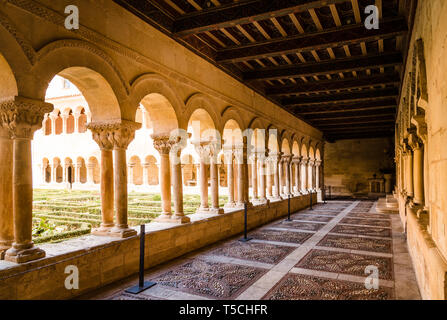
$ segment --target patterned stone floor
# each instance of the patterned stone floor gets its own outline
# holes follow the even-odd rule
[[[415,277],[406,245],[399,217],[375,213],[375,203],[371,201],[331,201],[326,204],[319,204],[312,210],[308,209],[292,214],[292,221],[278,220],[253,231],[248,235],[254,239],[244,244],[234,238],[193,253],[146,272],[145,280],[157,282],[157,285],[137,295],[126,294],[123,290],[137,283],[136,277],[126,279],[81,297],[81,299],[148,300],[170,299],[181,300],[229,299],[252,300],[270,299],[303,300],[317,299],[326,300],[349,300],[420,299]],[[370,288],[371,278],[377,274],[378,288]]]

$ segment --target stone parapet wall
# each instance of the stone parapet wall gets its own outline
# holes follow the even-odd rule
[[[139,266],[139,236],[120,240],[92,235],[54,245],[55,250],[50,250],[51,244],[44,248],[47,253],[47,258],[19,265],[14,264],[6,265],[7,262],[0,261],[0,299],[65,299],[75,297],[137,273]],[[147,225],[145,268],[149,268],[163,263],[210,244],[234,236],[243,232],[244,210],[236,210],[223,214],[210,217],[195,215],[190,215],[192,223],[181,225],[169,225],[153,223]],[[287,200],[270,203],[268,206],[256,206],[248,210],[248,228],[252,229],[287,215]],[[79,290],[67,290],[64,283],[68,276],[65,272],[65,268],[71,265],[77,266],[79,270]],[[310,195],[303,195],[298,197],[291,198],[291,213],[309,206]],[[317,193],[312,193],[313,203],[317,202]],[[158,230],[154,230],[157,226],[162,228]]]

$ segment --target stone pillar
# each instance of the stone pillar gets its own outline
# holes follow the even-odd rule
[[[253,202],[256,202],[258,198],[258,176],[257,178],[258,173],[257,164],[258,166],[257,158],[257,154],[258,153],[254,152],[251,157],[252,165],[251,170],[252,168],[252,176],[251,174],[252,182],[252,188]]]
[[[50,112],[49,117],[51,121],[51,135],[56,135],[56,121],[58,117],[58,116],[52,113],[51,114]]]
[[[14,232],[14,242],[11,247],[6,252],[4,258],[9,261],[17,263],[23,263],[42,258],[46,255],[44,251],[34,246],[32,239],[32,219],[33,197],[31,140],[35,131],[41,128],[44,115],[53,109],[52,105],[41,101],[28,99],[21,97],[15,97],[14,99],[0,104],[0,117],[3,127],[7,128],[13,140],[13,176],[12,201]],[[11,203],[9,199],[6,204]]]
[[[290,195],[291,195],[291,174],[290,169],[291,155],[288,155],[284,157],[285,175],[285,189],[284,194],[286,198]]]
[[[243,144],[238,144],[240,145],[235,146],[235,157],[237,168],[237,175],[238,179],[237,188],[238,194],[236,206],[239,208],[243,208],[245,202],[249,206],[253,205],[249,202],[249,198],[248,187],[249,186],[248,179],[248,169],[247,150],[247,146],[246,137],[244,137]]]
[[[219,178],[218,163],[219,143],[213,141],[210,145],[210,169],[211,191],[211,195],[212,205],[208,212],[214,214],[223,214],[224,210],[219,207]]]
[[[129,184],[131,184],[135,185],[134,174],[134,168],[136,167],[136,163],[129,163],[128,166],[129,171],[128,175],[129,179]]]
[[[94,163],[88,163],[87,166],[87,184],[92,185],[94,185],[94,171],[96,164]],[[101,158],[102,156],[102,151],[101,153]],[[102,160],[101,161],[102,163]],[[101,175],[102,177],[102,174]]]
[[[269,155],[266,153],[267,157],[265,161],[266,167],[266,197],[267,199],[271,199],[273,196],[272,190],[273,184],[273,165],[272,160],[271,160]]]
[[[228,201],[225,205],[225,208],[234,208],[236,204],[234,200],[234,177],[233,166],[234,164],[233,159],[234,155],[234,151],[232,146],[224,146],[224,154],[225,160],[227,167],[228,197]]]
[[[172,222],[171,217],[172,213],[171,208],[171,183],[170,164],[170,160],[169,156],[172,145],[175,143],[168,135],[152,135],[154,146],[160,154],[159,178],[159,182],[161,191],[162,209],[162,214],[154,220],[160,222]]]
[[[74,167],[75,167],[75,183],[76,183],[80,184],[81,182],[81,174],[82,162],[77,162],[79,163],[76,163]]]
[[[111,230],[114,226],[114,175],[113,152],[113,141],[111,138],[113,130],[113,124],[105,122],[90,122],[87,127],[92,133],[92,138],[98,145],[101,151],[100,170],[101,209],[102,221],[100,227],[92,230],[92,234],[99,235],[109,235]],[[87,180],[88,184],[94,184],[94,163],[88,163],[87,170]]]
[[[8,130],[2,128],[2,124],[0,121],[0,201],[0,260],[2,260],[6,251],[12,246],[14,239],[13,205],[13,141]]]
[[[128,196],[126,152],[129,144],[135,139],[135,131],[141,128],[141,124],[135,122],[124,120],[120,120],[120,122],[115,124],[112,131],[111,140],[113,142],[114,154],[114,189],[115,201],[116,221],[115,226],[111,229],[110,234],[121,238],[125,238],[133,236],[137,234],[137,231],[128,227]]]
[[[413,202],[418,205],[425,206],[424,199],[424,146],[422,142],[415,134],[411,134],[409,138],[409,145],[413,152],[413,177],[414,197]]]
[[[307,186],[308,184],[307,179],[308,181],[308,172],[307,167],[309,159],[304,157],[303,157],[301,161],[301,171],[302,175],[301,188],[301,193],[304,194],[308,194]]]
[[[298,156],[293,158],[293,162],[295,166],[295,174],[294,178],[295,182],[295,188],[294,192],[296,196],[299,196],[300,194],[300,167],[301,157]]]
[[[411,149],[407,144],[406,149],[406,164],[405,168],[406,174],[406,180],[405,178],[406,184],[406,190],[407,196],[412,198],[414,195],[413,174],[413,154]]]
[[[182,172],[181,155],[182,147],[179,140],[176,140],[171,149],[171,156],[172,172],[173,192],[174,214],[171,219],[171,222],[181,224],[190,222],[190,217],[185,216],[184,212],[183,201],[183,181]]]
[[[62,122],[63,125],[62,130],[62,134],[67,134],[67,123],[68,115],[64,114],[61,114]]]
[[[149,185],[149,175],[150,163],[143,163],[143,185]]]
[[[257,200],[256,198],[256,204],[259,205],[264,205],[268,203],[269,203],[269,201],[266,196],[266,153],[264,152],[257,152],[257,157],[259,165],[259,196]]]
[[[200,188],[201,204],[196,213],[202,213],[209,214],[208,191],[208,182],[207,165],[210,164],[210,141],[197,141],[193,143],[198,154],[200,163],[199,166],[199,180]]]
[[[278,174],[279,178],[278,183],[278,192],[279,196],[283,198],[284,196],[284,185],[283,181],[284,177],[284,156],[282,156],[280,160],[278,162]]]
[[[274,201],[283,199],[280,196],[280,182],[279,169],[281,162],[281,153],[277,152],[273,152],[271,153],[270,154],[270,158],[272,162],[273,175],[274,185],[272,199],[270,200],[274,200]]]
[[[307,175],[307,188],[311,193],[313,190],[312,186],[313,174],[313,169],[314,161],[313,159],[309,159],[307,169],[308,170]]]
[[[74,133],[79,133],[79,120],[81,113],[75,113],[73,114],[74,118]]]
[[[321,191],[320,180],[320,168],[322,161],[320,160],[316,160],[315,165],[315,174],[316,184],[315,182],[316,189],[317,191]]]

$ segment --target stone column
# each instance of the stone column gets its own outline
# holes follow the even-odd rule
[[[414,195],[413,174],[413,154],[411,149],[407,144],[406,147],[406,164],[405,168],[406,174],[406,180],[405,178],[406,184],[406,190],[407,196],[412,198]]]
[[[225,205],[225,208],[234,208],[236,204],[234,200],[234,175],[233,168],[234,162],[233,164],[234,151],[232,146],[224,146],[224,154],[225,160],[227,167],[228,197],[228,201]]]
[[[284,157],[285,175],[285,189],[284,194],[286,198],[290,195],[291,195],[291,176],[290,169],[291,155],[288,155]]]
[[[215,214],[223,214],[224,210],[219,207],[219,179],[218,162],[219,144],[218,142],[212,142],[210,145],[210,170],[211,190],[212,206],[209,210],[210,213]]]
[[[321,160],[317,160],[315,163],[315,167],[316,173],[315,172],[316,185],[316,189],[317,191],[321,191],[320,180],[320,167],[322,162]]]
[[[251,204],[248,197],[248,176],[247,149],[247,145],[244,140],[244,144],[242,144],[235,146],[235,157],[237,168],[237,178],[238,176],[237,191],[238,194],[236,206],[243,209],[245,201],[249,207]]]
[[[58,116],[52,113],[51,114],[50,112],[49,117],[51,121],[51,135],[56,135],[56,121],[58,117]]]
[[[209,214],[208,193],[208,182],[207,165],[210,164],[210,141],[197,141],[193,143],[198,154],[200,163],[199,166],[199,172],[200,180],[199,178],[201,200],[201,204],[196,213],[202,213]]]
[[[159,182],[161,191],[162,209],[162,214],[155,219],[155,221],[162,222],[171,222],[171,217],[172,213],[171,208],[171,183],[170,164],[170,160],[169,156],[172,145],[175,143],[168,135],[152,135],[154,146],[160,154],[159,178]]]
[[[42,258],[46,255],[44,251],[34,246],[32,239],[32,219],[33,197],[32,168],[31,142],[35,131],[41,128],[44,115],[53,109],[52,105],[41,101],[28,99],[21,97],[15,97],[14,99],[0,105],[0,117],[3,127],[7,128],[13,140],[13,176],[12,201],[14,232],[14,242],[10,248],[5,252],[5,260],[11,261],[17,263],[23,263]]]
[[[6,251],[12,246],[14,239],[13,205],[13,141],[8,130],[3,128],[0,121],[0,201],[0,260],[2,260]]]
[[[270,154],[271,164],[272,162],[273,176],[274,185],[272,199],[269,199],[275,201],[283,199],[280,196],[280,182],[279,169],[281,161],[281,153],[277,152],[271,152]]]
[[[182,147],[180,143],[180,138],[173,145],[171,149],[171,156],[172,172],[173,192],[174,214],[171,219],[171,222],[181,224],[190,222],[190,217],[185,216],[184,212],[183,201],[183,181],[182,172],[181,155]]]
[[[257,152],[257,157],[259,165],[259,197],[256,201],[257,206],[258,205],[264,205],[268,203],[269,203],[269,201],[266,196],[266,153],[264,152]]]
[[[92,185],[94,185],[94,173],[95,163],[88,163],[87,166],[87,184]],[[102,149],[101,151],[101,158],[102,156]],[[102,160],[101,161],[102,163]]]
[[[115,201],[116,221],[115,226],[111,229],[110,234],[121,238],[125,238],[133,236],[137,234],[137,231],[128,227],[128,194],[126,153],[128,146],[135,138],[135,131],[141,128],[141,124],[132,121],[120,120],[120,122],[114,125],[112,130],[111,141],[113,142],[114,154],[114,189]]]
[[[293,158],[294,163],[295,167],[295,178],[294,176],[295,184],[295,195],[299,196],[301,194],[300,191],[301,187],[300,189],[300,167],[301,157],[299,156]]]
[[[251,174],[252,182],[252,188],[253,202],[256,202],[258,198],[258,192],[257,188],[258,184],[258,180],[257,175],[258,175],[257,164],[257,154],[258,153],[254,152],[251,157],[252,165],[251,170],[252,168],[252,176]]]
[[[76,163],[74,167],[75,167],[75,183],[76,183],[80,184],[81,182],[81,174],[82,162],[77,162],[79,163]]]
[[[424,199],[424,146],[422,142],[415,134],[411,134],[409,138],[409,145],[413,152],[413,178],[414,196],[413,203],[420,205],[425,206]]]
[[[113,128],[113,123],[103,122],[90,122],[87,126],[92,133],[92,138],[98,145],[101,151],[100,170],[101,209],[102,221],[100,227],[92,230],[92,234],[99,235],[109,235],[111,230],[114,226],[114,175],[113,152],[113,143],[112,136]],[[88,184],[94,184],[94,163],[88,163],[87,169],[87,180]]]
[[[136,163],[129,163],[128,166],[129,171],[128,175],[129,179],[129,184],[131,184],[135,185],[134,174],[134,168],[136,167]]]
[[[284,156],[282,156],[278,163],[278,175],[279,179],[278,182],[278,193],[281,198],[284,198],[284,185],[283,181],[284,177]]]
[[[309,159],[303,157],[301,161],[301,171],[302,175],[301,188],[301,193],[304,194],[308,194],[307,186],[308,184],[307,179],[308,181],[308,172],[307,167]]]
[[[67,134],[67,123],[68,115],[64,114],[61,114],[62,122],[63,125],[62,130],[62,134]]]
[[[307,172],[307,188],[310,192],[314,191],[312,189],[313,171],[314,160],[313,159],[309,159],[308,161]]]
[[[149,185],[149,173],[150,163],[143,163],[143,185]]]
[[[74,133],[79,133],[79,120],[81,113],[75,113],[73,114],[74,118]]]
[[[268,154],[266,161],[265,159],[266,169],[266,195],[267,199],[271,199],[273,196],[272,190],[273,184],[273,165],[272,160],[271,160],[269,155]]]

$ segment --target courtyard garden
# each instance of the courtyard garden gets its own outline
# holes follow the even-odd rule
[[[98,227],[101,222],[101,208],[100,195],[99,191],[48,190],[44,189],[34,189],[33,216],[33,240],[35,243],[56,242],[76,237],[90,233],[92,228]],[[161,198],[159,194],[137,193],[129,193],[128,202],[128,222],[130,226],[136,226],[144,223],[148,223],[155,219],[161,212]],[[184,211],[186,215],[194,213],[200,205],[200,195],[184,195]],[[226,202],[227,196],[220,196],[219,201],[222,207]]]

